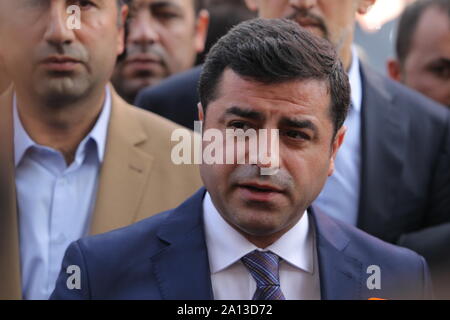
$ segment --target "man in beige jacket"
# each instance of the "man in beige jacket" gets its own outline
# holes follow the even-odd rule
[[[73,241],[86,235],[100,233],[124,226],[160,211],[174,207],[198,188],[202,184],[195,166],[176,166],[171,160],[171,135],[176,125],[160,117],[126,104],[108,84],[118,55],[123,51],[124,23],[128,10],[121,0],[80,2],[79,6],[68,8],[65,0],[52,0],[43,5],[30,6],[26,1],[0,1],[0,38],[7,46],[0,46],[0,55],[13,84],[0,98],[0,299],[47,299],[53,289],[65,249]]]

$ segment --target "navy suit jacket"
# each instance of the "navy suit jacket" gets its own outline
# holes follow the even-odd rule
[[[439,296],[450,298],[450,111],[416,92],[375,72],[361,63],[361,72],[363,92],[362,113],[362,134],[361,139],[362,155],[360,198],[357,227],[383,240],[410,248],[426,258],[440,291]],[[197,119],[197,104],[199,100],[196,87],[202,70],[198,67],[183,74],[171,78],[160,85],[143,91],[138,98],[137,105],[146,108],[192,129],[193,121]]]
[[[203,188],[177,208],[152,217],[125,228],[97,236],[85,238],[73,243],[66,252],[62,269],[51,299],[167,299],[206,300],[213,299],[208,256],[204,232],[202,203],[206,190]],[[426,262],[422,257],[407,249],[388,244],[353,227],[343,224],[324,215],[310,212],[315,230],[319,264],[319,271],[322,299],[366,299],[370,298],[397,299],[431,299],[431,287]],[[367,268],[372,265],[379,266],[381,271],[381,289],[369,290],[367,286],[368,273]],[[70,265],[79,266],[81,288],[70,290],[67,286],[67,281],[70,276],[66,271]]]
[[[197,86],[201,75],[202,65],[189,70],[172,76],[163,81],[158,85],[143,89],[137,96],[134,104],[137,106],[157,114],[194,131],[194,121],[198,121],[198,112],[197,105],[199,101]]]

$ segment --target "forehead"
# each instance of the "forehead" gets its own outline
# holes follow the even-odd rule
[[[210,104],[217,105],[214,112],[221,113],[225,112],[227,108],[234,106],[242,107],[264,113],[271,119],[276,119],[280,117],[287,117],[297,115],[307,115],[319,118],[329,118],[329,110],[331,99],[328,87],[325,81],[320,81],[312,79],[304,80],[295,80],[277,84],[265,84],[245,79],[240,76],[228,68],[224,73],[217,89],[217,99]]]
[[[179,8],[185,10],[192,10],[194,7],[194,0],[131,0],[130,4],[131,8],[140,9],[146,8],[149,7],[170,7]]]
[[[431,7],[426,9],[420,18],[416,28],[411,47],[412,51],[419,50],[431,55],[438,54],[445,54],[450,59],[450,20],[447,13],[436,7]]]

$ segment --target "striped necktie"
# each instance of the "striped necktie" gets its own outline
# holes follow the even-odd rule
[[[275,254],[271,252],[264,252],[255,250],[241,258],[241,260],[257,283],[257,288],[253,297],[253,300],[286,300],[280,288],[279,275],[279,262],[280,258]]]

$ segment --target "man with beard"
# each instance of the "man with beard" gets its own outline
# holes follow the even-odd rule
[[[412,251],[385,243],[337,220],[308,208],[320,192],[328,176],[332,174],[336,155],[345,135],[344,122],[350,101],[349,81],[335,50],[328,42],[313,36],[291,21],[278,19],[257,19],[242,23],[234,28],[213,47],[206,60],[199,86],[200,95],[199,116],[204,125],[204,149],[208,147],[207,136],[211,130],[225,136],[239,137],[259,130],[258,145],[279,145],[266,162],[263,156],[268,150],[254,150],[245,144],[245,159],[257,159],[240,163],[233,150],[243,146],[220,143],[222,157],[217,162],[201,164],[201,175],[206,186],[176,209],[165,212],[126,228],[75,242],[67,250],[56,288],[52,295],[52,299],[104,299],[235,300],[368,299],[373,298],[396,299],[426,299],[431,298],[427,267],[424,259]],[[66,271],[73,265],[78,266],[78,287],[66,286],[72,281]],[[377,281],[370,280],[375,271]],[[233,159],[225,165],[222,159]]]
[[[335,163],[335,174],[328,179],[324,189],[314,203],[315,209],[355,226],[381,239],[413,249],[427,259],[439,291],[447,290],[446,295],[450,296],[450,192],[450,112],[419,94],[397,83],[377,74],[359,61],[356,50],[352,46],[356,13],[365,14],[376,0],[283,0],[279,1],[263,0],[246,0],[250,7],[257,9],[260,17],[271,18],[288,17],[317,36],[328,39],[334,44],[349,75],[352,92],[351,106],[345,124],[348,129],[345,142]]]
[[[126,225],[178,204],[201,185],[197,168],[174,165],[170,158],[172,132],[178,127],[164,119],[127,104],[117,95],[108,83],[118,55],[122,53],[124,45],[124,32],[123,23],[127,15],[127,7],[119,0],[64,1],[0,0],[0,39],[4,45],[0,46],[0,55],[13,84],[0,98],[0,177],[2,181],[2,194],[0,200],[0,299],[47,299],[53,290],[65,250],[71,242],[89,234],[96,234]],[[81,29],[67,28],[67,3],[77,5],[80,12]]]
[[[203,0],[130,0],[130,17],[128,25],[128,32],[125,57],[117,63],[112,81],[119,94],[129,103],[133,103],[138,92],[145,87],[153,86],[171,75],[179,73],[193,67],[198,53],[203,52],[207,33],[209,18],[208,12],[204,9]]]

